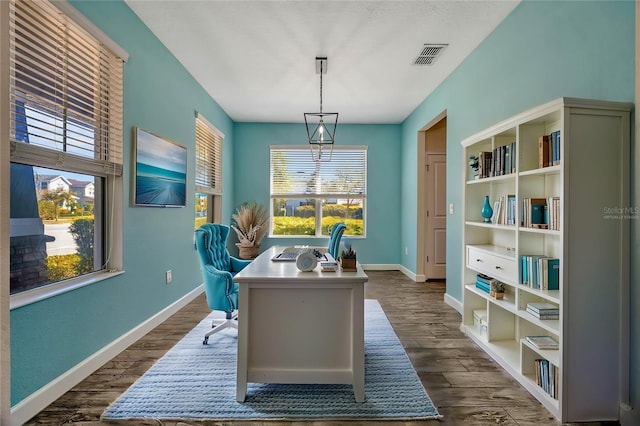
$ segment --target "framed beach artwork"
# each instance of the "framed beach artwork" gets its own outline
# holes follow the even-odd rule
[[[186,207],[186,201],[187,148],[184,146],[140,128],[135,127],[134,131],[133,174],[133,189],[132,204],[136,206],[163,207]]]

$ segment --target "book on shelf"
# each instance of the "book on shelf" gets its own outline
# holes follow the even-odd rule
[[[559,165],[560,161],[561,143],[560,130],[552,132],[548,135],[543,135],[538,138],[538,167],[541,168],[551,166]]]
[[[516,196],[513,194],[503,194],[494,204],[494,211],[491,220],[491,222],[495,224],[510,225],[516,225]]]
[[[529,302],[526,307],[526,311],[535,317],[541,320],[555,320],[559,319],[559,307],[551,303],[545,302]]]
[[[522,227],[543,229],[560,230],[560,197],[539,198],[523,198],[521,202],[521,212],[520,223]]]
[[[560,197],[548,197],[545,209],[545,221],[548,225],[548,229],[553,230],[560,230]]]
[[[539,159],[538,166],[539,168],[548,167],[550,164],[549,160],[550,160],[549,150],[550,146],[550,135],[544,135],[539,137]]]
[[[480,179],[490,177],[491,173],[492,152],[480,151],[478,157],[478,162],[479,166],[478,175]]]
[[[548,229],[548,213],[544,213],[547,208],[547,198],[523,198],[522,203],[522,212],[521,223],[522,227]]]
[[[560,130],[556,130],[550,134],[551,140],[551,165],[560,165],[561,139]]]
[[[535,379],[537,385],[541,387],[545,392],[555,399],[558,399],[557,391],[558,387],[559,371],[560,369],[546,359],[537,359],[534,361],[535,365],[536,375]]]
[[[559,313],[553,313],[555,314],[549,313],[536,313],[531,310],[527,309],[526,312],[530,314],[537,319],[542,320],[540,321],[555,320],[559,320]]]
[[[491,219],[491,223],[496,224],[498,223],[498,217],[500,209],[500,200],[496,200],[495,202],[494,200],[493,213]]]
[[[546,335],[542,335],[538,336],[526,336],[526,340],[538,349],[543,350],[558,350],[559,346],[558,342],[550,336]]]
[[[478,155],[478,173],[479,179],[490,177],[495,177],[515,173],[517,168],[516,141],[512,142],[512,143],[494,148],[492,151],[480,151]]]
[[[520,284],[536,289],[543,290],[559,290],[559,276],[560,262],[558,258],[541,255],[520,255]]]
[[[526,308],[526,312],[532,315],[536,318],[542,320],[559,320],[559,309],[556,307],[544,309],[538,309],[534,307],[529,303]]]
[[[538,313],[550,313],[555,312],[555,313],[559,312],[559,307],[556,305],[549,302],[529,302],[526,306],[528,310]]]

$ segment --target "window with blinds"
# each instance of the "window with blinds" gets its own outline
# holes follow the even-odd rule
[[[122,60],[49,2],[13,1],[11,10],[15,17],[11,22],[11,64],[12,142],[12,162],[60,168],[104,176],[121,174],[123,158],[122,138],[123,132],[122,117],[123,113]]]
[[[308,146],[271,146],[270,151],[270,187],[272,226],[270,235],[328,236],[331,228],[337,222],[345,222],[347,226],[345,235],[364,236],[365,228],[365,205],[367,190],[367,148],[363,146],[334,146],[331,161],[326,162],[314,161]]]
[[[25,253],[11,257],[11,283],[12,305],[14,295],[54,284],[56,293],[94,281],[82,278],[90,274],[118,269],[121,265],[119,241],[114,216],[122,213],[123,115],[123,58],[105,46],[116,46],[67,3],[60,3],[61,9],[49,1],[11,0],[9,8],[10,85],[11,203],[10,236],[12,253]]]
[[[204,222],[219,222],[221,213],[222,177],[222,150],[224,135],[214,126],[198,113],[195,120],[196,140],[195,158],[196,216],[196,229]]]

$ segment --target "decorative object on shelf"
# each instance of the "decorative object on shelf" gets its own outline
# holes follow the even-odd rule
[[[496,299],[502,299],[504,298],[505,288],[505,284],[499,281],[495,280],[491,283],[490,295]]]
[[[296,261],[296,265],[299,270],[303,272],[308,272],[313,270],[316,268],[318,261],[316,254],[314,250],[309,250],[301,253],[297,256]]]
[[[357,271],[357,259],[356,252],[354,251],[349,243],[345,243],[345,249],[341,252],[340,259],[340,264],[343,271]]]
[[[316,57],[316,73],[320,75],[320,112],[316,113],[304,113],[305,123],[308,135],[308,139],[314,161],[330,161],[331,159],[338,117],[338,113],[324,113],[322,107],[322,76],[327,73],[327,57]],[[329,149],[328,154],[325,152]]]
[[[232,216],[233,223],[231,227],[237,234],[239,241],[236,245],[239,249],[239,257],[242,259],[253,259],[258,256],[261,241],[268,231],[269,217],[267,210],[264,206],[252,201],[241,205]]]
[[[485,224],[486,223],[491,223],[491,219],[493,214],[493,210],[490,203],[489,198],[489,196],[485,196],[483,205],[481,210],[481,214],[484,219]]]
[[[473,176],[475,180],[479,179],[479,157],[475,155],[471,155],[469,158],[469,163],[468,163],[471,169],[473,170],[474,174]]]

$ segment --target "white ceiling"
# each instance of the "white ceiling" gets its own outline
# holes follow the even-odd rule
[[[520,0],[422,1],[275,1],[167,0],[163,1],[125,0],[130,7],[234,121],[279,122],[303,122],[303,112],[318,112],[320,76],[315,72],[315,56],[328,57],[328,73],[323,76],[323,111],[339,113],[339,122],[360,123],[399,123],[407,117],[517,5]],[[432,66],[418,66],[413,63],[425,43],[449,44]]]

